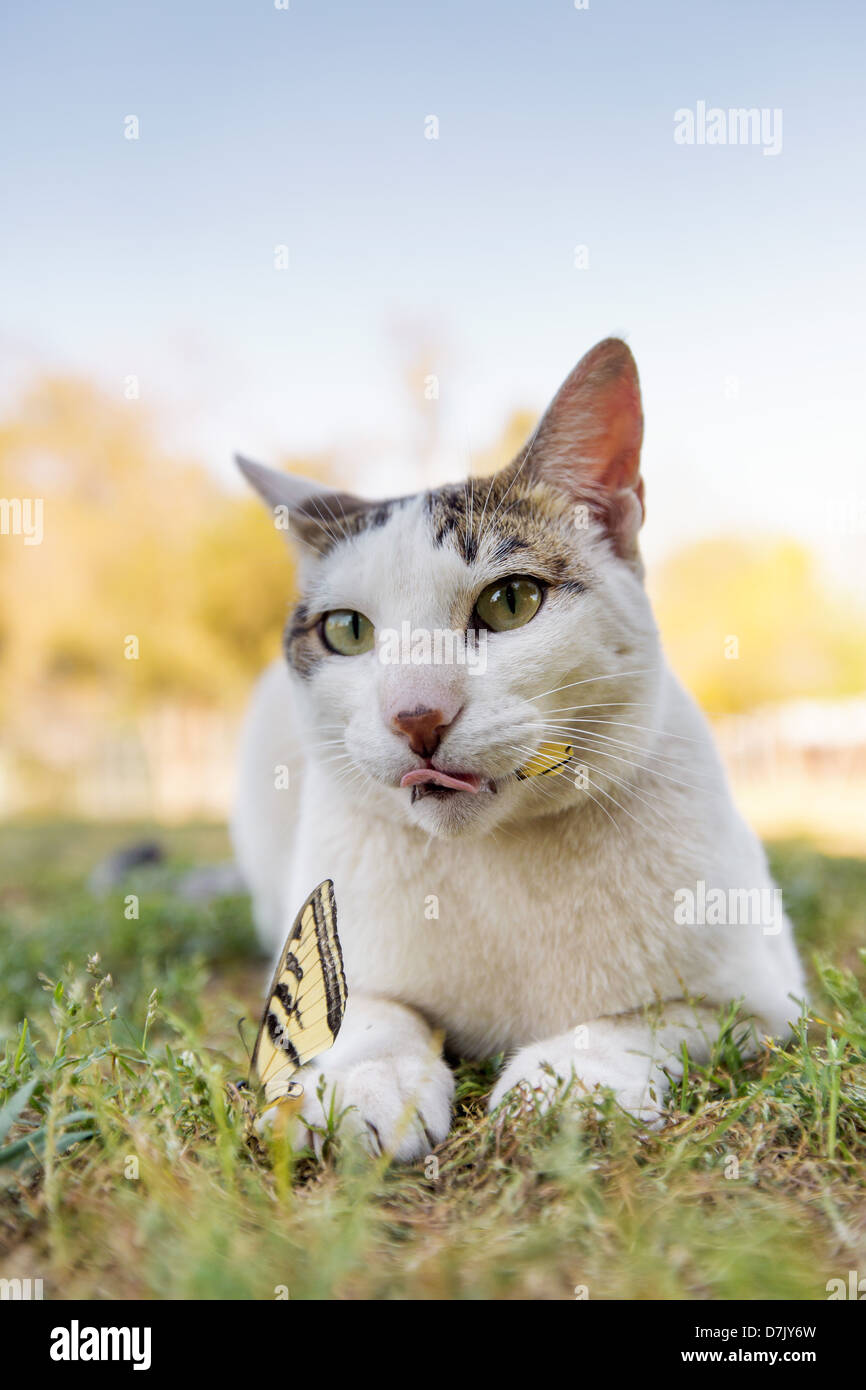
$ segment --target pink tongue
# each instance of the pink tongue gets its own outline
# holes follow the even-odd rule
[[[404,787],[425,784],[432,784],[475,793],[479,791],[481,780],[478,776],[473,774],[459,775],[448,774],[435,769],[426,769],[422,768],[407,772],[401,779],[400,786]]]

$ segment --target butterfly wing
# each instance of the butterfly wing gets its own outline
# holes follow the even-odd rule
[[[298,914],[282,952],[268,994],[252,1058],[250,1082],[263,1090],[266,1103],[303,1094],[292,1078],[298,1069],[333,1045],[341,1025],[347,996],[332,880],[325,880],[312,892]]]
[[[574,751],[573,745],[557,742],[542,742],[534,754],[524,766],[517,771],[516,775],[519,781],[541,775],[548,775],[558,771],[570,761]]]

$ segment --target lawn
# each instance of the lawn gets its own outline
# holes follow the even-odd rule
[[[799,842],[772,845],[772,860],[810,970],[812,1006],[795,1045],[744,1063],[729,1032],[709,1068],[690,1067],[671,1102],[671,1122],[662,1132],[645,1134],[608,1100],[599,1106],[570,1097],[543,1119],[526,1113],[495,1124],[482,1104],[496,1068],[459,1067],[456,1118],[449,1141],[423,1163],[397,1170],[346,1151],[331,1127],[320,1162],[310,1154],[248,1147],[240,1114],[226,1100],[226,1083],[244,1075],[247,1064],[238,1019],[251,1043],[265,978],[245,900],[227,898],[205,908],[183,901],[174,890],[184,868],[228,854],[224,832],[209,827],[159,830],[168,860],[137,872],[115,893],[95,899],[85,882],[102,854],[142,832],[58,823],[0,830],[0,1023],[6,1056],[0,1074],[0,1276],[43,1279],[45,1298],[646,1299],[825,1299],[827,1281],[866,1267],[866,861],[825,856]]]

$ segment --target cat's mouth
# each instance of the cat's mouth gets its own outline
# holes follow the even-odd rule
[[[496,784],[490,779],[481,777],[475,773],[448,772],[430,766],[411,770],[402,776],[400,783],[400,787],[411,787],[411,804],[422,797],[431,795],[441,798],[461,793],[478,794],[481,790],[497,791]]]

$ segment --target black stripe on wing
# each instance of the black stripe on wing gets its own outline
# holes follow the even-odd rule
[[[311,900],[315,922],[319,957],[323,972],[328,1014],[328,1025],[335,1038],[341,1026],[347,995],[341,947],[337,933],[337,912],[332,880],[327,880],[320,887],[325,889],[327,896],[318,891]]]
[[[251,1075],[262,1085],[282,1077],[284,1067],[286,1080],[295,1070],[332,1045],[341,1026],[347,995],[341,948],[336,927],[336,907],[332,880],[324,880],[310,895],[295,920],[271,983],[252,1058]],[[266,1037],[274,1050],[263,1059],[262,1053],[268,1053]],[[328,1028],[322,1027],[325,1016]]]

